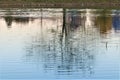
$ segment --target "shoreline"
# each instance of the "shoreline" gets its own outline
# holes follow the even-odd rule
[[[90,3],[91,2],[87,3],[82,2],[84,3],[0,3],[0,8],[105,8],[103,9],[108,8],[119,8],[120,7],[120,3],[95,3],[92,2]]]

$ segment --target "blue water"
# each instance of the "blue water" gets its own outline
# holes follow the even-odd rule
[[[53,9],[49,8],[37,9],[19,9],[15,8],[13,9],[0,9],[0,80],[5,79],[5,80],[9,79],[14,80],[20,79],[31,80],[29,79],[37,80],[35,79],[42,80],[53,80],[57,79],[64,80],[118,80],[120,79],[120,21],[120,10],[115,10],[93,9],[65,9],[63,12],[63,9]]]

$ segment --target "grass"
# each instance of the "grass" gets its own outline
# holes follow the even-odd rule
[[[87,2],[105,2],[103,3],[108,2],[108,3],[111,2],[120,2],[120,0],[0,0],[0,2],[5,2],[3,3],[7,2],[6,3],[10,2],[8,3],[15,2],[21,2],[34,3],[39,2],[40,3],[44,3],[42,2],[47,3],[70,3],[74,2],[74,3]]]
[[[73,7],[80,8],[89,8],[87,7],[96,8],[116,8],[117,6],[117,9],[120,5],[120,0],[0,0],[0,6],[1,8],[8,7],[56,7],[54,8],[59,7],[63,7],[67,8],[65,7],[71,8],[75,8]]]

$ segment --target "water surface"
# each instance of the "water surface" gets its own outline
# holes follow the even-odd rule
[[[120,72],[119,62],[120,52],[120,10],[115,10],[93,9],[53,9],[49,8],[35,9],[21,9],[16,8],[12,9],[0,9],[0,79],[49,79],[63,79],[67,80],[72,79],[77,79],[81,80],[86,79],[104,79],[119,80]]]

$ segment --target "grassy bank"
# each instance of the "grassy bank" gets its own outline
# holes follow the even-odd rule
[[[31,3],[35,2],[34,3],[39,2],[42,3],[40,2],[53,3],[68,3],[75,2],[73,3],[86,2],[109,2],[107,3],[112,2],[120,2],[120,0],[0,0],[0,2],[10,2],[8,3],[13,2],[27,2],[28,3],[33,2]]]
[[[119,8],[120,4],[120,0],[0,0],[0,6],[1,8],[8,7],[56,7],[54,8],[60,7],[75,8],[90,8],[88,7],[93,8]]]

